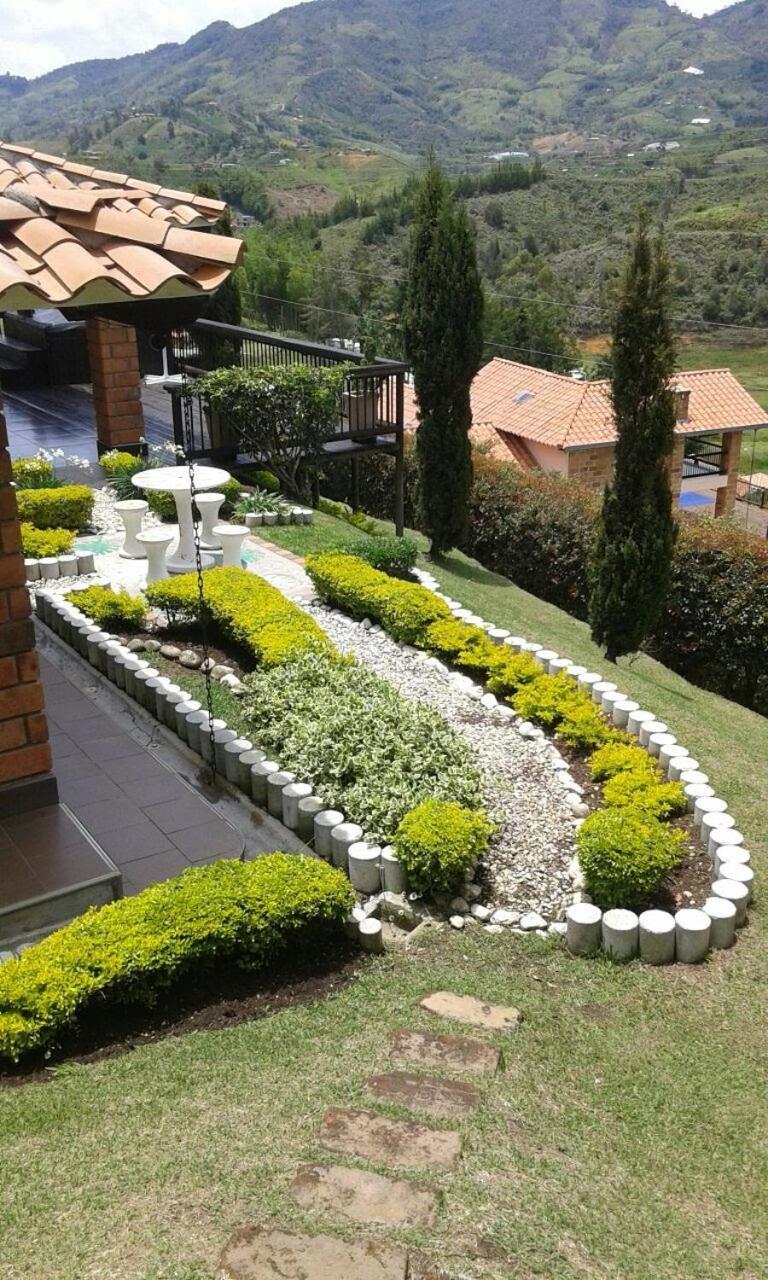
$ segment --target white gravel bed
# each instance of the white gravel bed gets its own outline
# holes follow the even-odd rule
[[[561,919],[574,894],[568,866],[574,853],[576,822],[553,769],[551,744],[544,740],[524,740],[511,721],[504,722],[494,713],[471,701],[449,681],[447,672],[420,652],[401,647],[377,627],[367,628],[336,611],[315,603],[304,606],[343,653],[354,655],[360,662],[393,685],[404,697],[433,706],[469,742],[482,776],[486,810],[498,827],[477,878],[484,887],[483,902],[522,915],[533,910],[549,921]],[[516,925],[516,918],[504,922]]]

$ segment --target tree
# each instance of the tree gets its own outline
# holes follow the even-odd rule
[[[669,586],[676,531],[667,463],[674,444],[675,406],[671,386],[675,365],[675,347],[668,316],[670,266],[661,241],[651,242],[647,215],[642,216],[625,274],[614,326],[612,354],[612,399],[617,431],[614,480],[606,489],[595,547],[590,612],[593,640],[604,646],[607,661],[638,650],[657,622]]]
[[[472,468],[469,434],[472,422],[470,389],[483,357],[483,293],[477,264],[475,238],[464,207],[454,199],[449,183],[432,155],[418,194],[411,234],[408,274],[403,312],[406,356],[413,368],[419,415],[416,445],[419,468],[420,513],[423,527],[431,541],[431,556],[437,557],[457,544],[466,529]]]
[[[486,343],[509,349],[498,351],[491,349],[490,354],[498,354],[517,362],[564,374],[579,363],[579,355],[569,337],[559,326],[557,309],[544,303],[529,301],[512,306],[492,295],[486,299],[484,334]]]

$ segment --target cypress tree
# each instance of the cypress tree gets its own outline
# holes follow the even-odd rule
[[[667,464],[674,445],[675,405],[671,387],[675,366],[675,346],[669,323],[669,263],[661,241],[651,242],[647,217],[642,216],[626,271],[614,325],[612,352],[612,401],[618,435],[613,482],[606,487],[594,554],[590,617],[593,639],[604,647],[607,661],[638,650],[655,625],[668,589],[676,530]]]
[[[436,558],[459,543],[467,525],[472,466],[469,432],[472,424],[470,388],[481,363],[483,347],[483,293],[477,264],[475,240],[464,206],[455,200],[449,183],[432,155],[418,193],[411,236],[409,266],[404,308],[405,354],[412,365],[420,420],[416,440],[419,475],[419,499],[421,526],[431,541],[431,555]]]

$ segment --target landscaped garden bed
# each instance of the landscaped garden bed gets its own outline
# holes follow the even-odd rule
[[[590,758],[603,745],[633,741],[618,733],[572,676],[544,674],[557,655],[511,652],[505,635],[454,614],[464,611],[419,586],[396,581],[345,555],[309,566],[329,595],[328,573],[337,574],[344,604],[361,619],[356,621],[321,603],[301,609],[243,570],[206,573],[219,658],[235,643],[243,666],[230,677],[238,687],[244,674],[246,694],[237,707],[234,732],[223,727],[217,750],[255,749],[266,770],[271,755],[277,784],[260,777],[257,790],[274,813],[288,803],[293,816],[319,792],[339,828],[351,822],[350,836],[335,850],[328,831],[310,828],[320,850],[349,870],[362,896],[364,918],[397,852],[398,822],[423,799],[441,795],[440,774],[408,777],[407,766],[387,744],[386,713],[366,721],[366,708],[387,688],[387,706],[429,705],[447,742],[463,742],[462,766],[451,766],[450,750],[442,752],[446,782],[459,767],[443,795],[455,793],[468,809],[487,810],[494,828],[489,849],[466,861],[466,872],[451,883],[426,885],[457,929],[474,920],[500,933],[503,926],[561,932],[577,876],[577,896],[584,899],[584,868],[573,860],[574,847],[581,846],[588,872],[606,907],[675,908],[704,905],[711,892],[712,872],[678,784],[665,783],[658,768],[637,746],[617,779],[589,775]],[[178,632],[186,601],[187,622],[194,616],[193,583],[181,578],[149,590],[170,609]],[[226,600],[240,597],[239,582],[258,596],[257,630],[239,623]],[[263,651],[261,633],[273,627],[292,636],[290,646]],[[370,763],[381,746],[384,754],[367,782],[358,762]],[[623,832],[639,822],[639,860]],[[422,761],[406,730],[395,733],[418,763]],[[358,666],[340,668],[337,651],[358,657]],[[382,861],[376,885],[366,869],[370,858]],[[347,760],[362,789],[356,792],[345,779]],[[400,637],[395,641],[365,613],[386,622]],[[465,673],[468,669],[489,681],[487,692]],[[540,724],[559,729],[556,743],[547,738]],[[158,632],[144,637],[153,647],[162,641]],[[465,669],[451,673],[442,657]],[[351,719],[336,723],[340,706]],[[645,851],[659,848],[644,867]],[[410,643],[427,640],[424,652]],[[455,779],[471,788],[462,795]],[[608,799],[608,808],[589,816]]]

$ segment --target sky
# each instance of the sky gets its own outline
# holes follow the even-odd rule
[[[97,57],[115,57],[148,49],[167,41],[183,41],[215,19],[226,19],[236,26],[245,26],[289,5],[285,0],[192,0],[169,4],[159,0],[0,0],[0,31],[4,32],[0,51],[0,71],[32,77],[69,63]],[[679,6],[698,16],[726,7],[733,0],[679,0]]]

